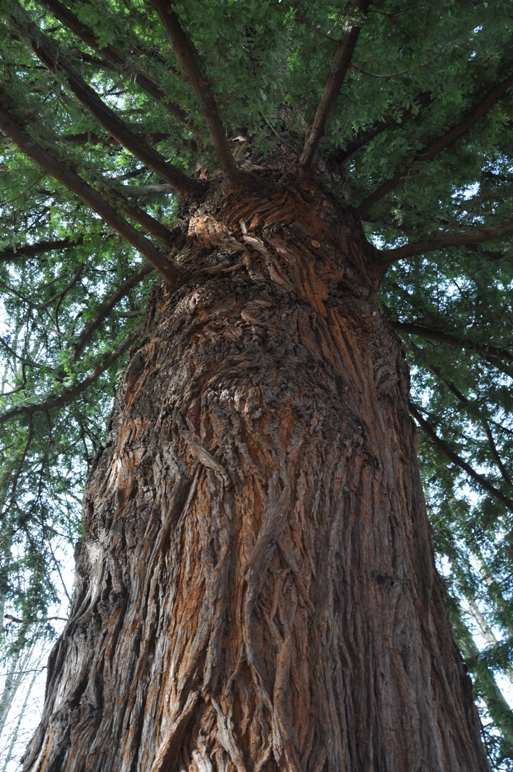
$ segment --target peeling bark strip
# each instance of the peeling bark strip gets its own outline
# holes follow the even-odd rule
[[[471,687],[452,637],[434,564],[417,463],[415,429],[408,413],[408,374],[401,345],[377,309],[378,270],[373,251],[353,219],[317,188],[303,185],[226,195],[221,187],[190,214],[185,258],[192,277],[176,293],[164,285],[155,291],[148,310],[146,332],[127,369],[116,400],[106,447],[93,466],[86,490],[84,537],[77,550],[77,579],[71,618],[51,657],[44,719],[26,754],[24,772],[159,772],[221,770],[228,772],[487,772]]]

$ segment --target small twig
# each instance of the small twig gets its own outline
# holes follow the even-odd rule
[[[101,46],[99,41],[93,30],[85,24],[58,0],[39,0],[42,5],[46,6],[63,25],[73,32],[88,45],[104,57],[111,67],[122,73],[126,73],[130,65],[130,58],[118,49],[109,44]],[[172,115],[192,132],[199,136],[198,130],[190,120],[184,110],[178,105],[172,102],[169,98],[161,89],[153,77],[141,69],[137,68],[130,74],[138,85],[151,96],[162,104]],[[105,62],[99,63],[105,67]]]
[[[464,337],[457,337],[449,333],[428,328],[420,325],[404,322],[400,322],[389,320],[390,326],[400,332],[408,333],[414,335],[439,342],[462,349],[466,349],[482,355],[496,365],[495,359],[505,359],[506,361],[513,362],[513,354],[505,349],[501,349],[492,345],[486,344],[481,344]]]
[[[62,587],[67,598],[69,603],[71,603],[71,597],[69,593],[66,585],[64,581],[59,563],[56,558],[52,546],[51,540],[48,540],[48,547],[55,567],[59,576],[61,583]],[[58,617],[52,617],[51,620],[62,620],[62,618]]]
[[[74,346],[74,359],[78,360],[94,332],[107,317],[110,312],[120,300],[128,294],[152,270],[151,266],[146,265],[132,274],[118,287],[114,293],[101,304],[80,335]]]
[[[493,106],[505,96],[513,85],[513,74],[493,86],[484,97],[468,112],[464,118],[454,125],[440,137],[433,142],[423,148],[413,156],[410,163],[402,168],[392,177],[381,185],[362,201],[355,210],[356,216],[361,218],[379,201],[398,186],[411,173],[414,166],[431,161],[443,150],[447,148],[471,129],[478,120],[488,113]]]
[[[183,275],[179,268],[175,267],[162,252],[155,247],[145,236],[138,231],[126,220],[94,189],[82,178],[55,158],[52,154],[38,144],[12,117],[3,105],[8,103],[7,95],[0,91],[0,127],[19,147],[25,153],[66,187],[77,195],[84,201],[127,241],[145,256],[148,260],[161,274],[171,286],[176,286],[183,280]]]
[[[380,74],[372,73],[357,66],[352,64],[349,65],[349,68],[371,77],[378,78],[391,78],[403,75],[426,67],[443,53],[447,49],[442,49],[444,50],[438,52],[426,62],[420,65],[418,65],[409,69],[388,74]]]
[[[436,11],[436,13],[441,15],[445,18],[449,19],[450,21],[461,22],[469,21],[473,17],[471,16],[460,18],[454,17],[449,15],[443,11],[440,5],[435,6],[434,4],[428,0],[428,4]]]
[[[25,461],[29,452],[34,433],[33,423],[31,414],[30,416],[29,414],[27,439],[17,465],[11,487],[11,492],[8,503],[2,508],[2,514],[9,511],[16,499],[16,494],[18,485]]]
[[[40,175],[26,188],[23,191],[12,198],[6,201],[1,202],[2,206],[9,204],[17,200],[23,196],[35,185],[44,177],[46,176],[46,172]]]
[[[119,144],[126,148],[163,179],[175,187],[178,192],[187,193],[194,189],[195,185],[179,168],[167,162],[162,155],[133,132],[97,94],[71,65],[59,49],[31,20],[16,0],[10,0],[10,15],[4,14],[7,20],[20,36],[27,46],[40,60],[49,71],[63,73],[71,90],[80,103],[104,129],[116,139]]]
[[[77,283],[85,267],[85,263],[79,263],[76,270],[74,275],[65,287],[49,299],[43,303],[38,305],[35,305],[34,308],[40,311],[44,309],[56,300],[62,299],[67,292]]]

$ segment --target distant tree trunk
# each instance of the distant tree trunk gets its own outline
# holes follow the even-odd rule
[[[242,771],[369,772],[481,772],[488,770],[470,684],[451,632],[435,568],[416,455],[415,429],[408,412],[408,373],[402,346],[381,316],[375,303],[380,279],[372,249],[350,214],[312,182],[274,186],[261,180],[243,192],[217,191],[189,210],[188,242],[182,260],[193,276],[177,293],[158,287],[150,303],[145,334],[123,378],[115,404],[107,445],[91,472],[85,496],[85,536],[77,551],[77,580],[71,618],[51,657],[45,715],[26,757],[24,770],[105,772]]]

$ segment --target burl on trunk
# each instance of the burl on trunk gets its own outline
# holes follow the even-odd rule
[[[373,250],[349,211],[311,181],[276,184],[255,182],[240,192],[218,190],[188,209],[188,239],[180,260],[190,276],[176,293],[161,285],[153,294],[140,347],[134,352],[119,389],[106,446],[90,474],[85,497],[85,535],[77,551],[77,581],[70,620],[51,657],[45,717],[28,751],[24,770],[108,772],[241,771],[362,772],[484,772],[488,769],[470,685],[450,630],[434,563],[416,455],[415,430],[408,413],[408,373],[401,345],[377,310],[381,273]]]

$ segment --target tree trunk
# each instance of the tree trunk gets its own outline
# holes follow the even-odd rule
[[[371,247],[349,212],[312,182],[272,184],[263,176],[240,192],[216,191],[188,209],[188,239],[182,262],[192,275],[177,293],[159,286],[150,303],[145,334],[124,375],[115,404],[107,446],[94,464],[85,493],[85,536],[77,551],[77,578],[71,618],[51,657],[44,719],[26,755],[25,771],[147,772],[278,770],[313,772],[484,772],[488,770],[470,683],[451,633],[435,568],[416,455],[415,429],[408,412],[408,373],[401,344],[380,315],[376,300],[380,277]]]

